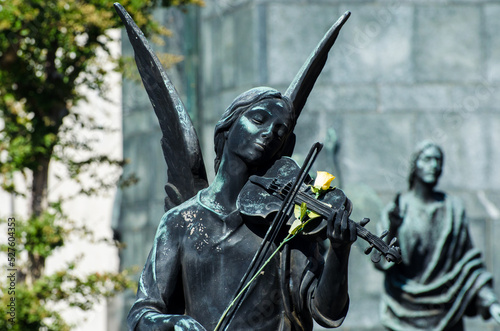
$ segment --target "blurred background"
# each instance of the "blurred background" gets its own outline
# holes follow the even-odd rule
[[[500,159],[500,48],[500,2],[488,0],[422,0],[414,1],[392,0],[205,0],[205,6],[188,6],[181,9],[160,7],[154,9],[154,17],[173,33],[163,44],[155,46],[158,52],[182,56],[182,61],[171,65],[167,70],[172,81],[180,93],[198,132],[209,177],[213,178],[213,127],[235,96],[254,86],[270,86],[284,92],[295,75],[326,30],[347,10],[353,12],[330,53],[329,59],[310,96],[296,128],[297,142],[294,158],[300,163],[313,143],[319,141],[325,144],[314,170],[326,170],[337,176],[333,184],[343,189],[354,204],[353,219],[372,218],[368,228],[374,232],[382,209],[399,192],[406,190],[410,156],[418,142],[425,139],[433,140],[443,148],[445,155],[444,170],[438,188],[461,198],[465,204],[475,245],[483,251],[487,269],[494,274],[495,283],[500,282],[500,243],[496,238],[500,237],[500,174],[497,170]],[[85,247],[85,258],[92,262],[83,269],[119,271],[143,266],[152,244],[156,228],[163,213],[164,185],[166,178],[165,164],[159,141],[161,136],[157,120],[143,86],[131,75],[123,75],[121,87],[118,82],[121,76],[114,76],[109,96],[112,104],[88,104],[90,111],[105,109],[110,113],[109,123],[118,129],[111,138],[102,138],[98,144],[102,151],[128,160],[121,178],[133,178],[133,185],[109,191],[106,198],[86,198],[69,207],[72,215],[112,238],[111,228],[124,247],[96,248],[95,244],[83,247],[79,242],[67,249],[71,254]],[[350,311],[340,330],[381,330],[378,311],[384,276],[374,268],[369,257],[363,254],[365,243],[359,240],[353,246],[349,270]],[[80,323],[76,330],[123,330],[125,317],[134,299],[133,290],[128,290],[86,312],[87,324]],[[0,197],[2,217],[22,212],[26,201],[4,191]],[[478,318],[466,319],[467,330],[500,330],[498,326]],[[121,44],[112,45],[126,57],[133,54],[125,32],[121,31]],[[53,255],[54,262],[47,261],[47,269],[65,259],[60,255]],[[124,66],[135,70],[134,62],[125,62]],[[496,294],[500,297],[500,285],[495,285]]]

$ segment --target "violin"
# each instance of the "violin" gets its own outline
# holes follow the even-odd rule
[[[292,185],[300,170],[298,164],[292,159],[288,157],[281,157],[262,176],[256,175],[251,176],[239,194],[237,202],[240,212],[247,216],[258,216],[262,219],[266,219],[271,214],[279,210]],[[319,240],[326,239],[327,218],[333,213],[339,212],[345,209],[350,214],[352,210],[352,204],[341,189],[335,188],[328,191],[317,200],[309,187],[303,182],[294,198],[294,203],[300,205],[305,202],[308,210],[312,211],[322,216],[309,222],[301,233],[303,237]],[[374,247],[377,251],[370,257],[374,263],[379,262],[382,254],[387,261],[400,263],[402,259],[399,247],[396,246],[396,237],[388,245],[383,239],[389,231],[384,231],[379,238],[364,227],[370,220],[365,218],[359,223],[349,219],[350,223],[354,223],[357,231],[357,236],[369,243],[369,247],[364,251],[368,256]]]

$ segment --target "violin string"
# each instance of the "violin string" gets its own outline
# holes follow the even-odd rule
[[[312,206],[311,210],[320,214],[325,217],[327,217],[331,212],[331,207],[326,206],[321,202],[301,191],[298,193],[298,197],[303,201],[301,202],[306,202],[307,207],[308,206]],[[283,189],[284,192],[287,193],[288,185],[286,185]],[[284,194],[280,193],[278,194],[282,195]]]
[[[368,243],[380,253],[386,256],[392,246],[389,245],[378,236],[372,233],[358,223],[353,221],[349,219],[349,222],[353,222],[355,224],[357,231],[357,235]],[[317,200],[303,191],[298,192],[298,202],[306,202],[307,207],[313,207],[309,209],[320,214],[324,217],[329,216],[332,211],[332,207],[326,205],[322,202]],[[288,193],[289,185],[291,184],[287,184],[281,188],[276,184],[272,183],[270,188],[280,196],[281,200]]]
[[[317,143],[312,146],[309,152],[292,187],[290,187],[289,191],[285,200],[285,204],[286,204],[284,216],[280,220],[272,238],[271,243],[274,241],[283,225],[293,213],[292,210],[295,204],[295,199],[298,194],[300,194],[300,186],[304,183],[306,178],[322,147],[322,144]]]
[[[374,246],[374,248],[385,255],[385,251],[389,250],[389,246],[378,237],[360,225],[350,219],[349,222],[354,222],[357,229],[357,233],[359,237],[368,242],[369,244]],[[298,196],[306,202],[307,206],[312,207],[311,210],[320,214],[325,217],[326,217],[332,212],[330,208],[326,206],[321,202],[308,195],[304,192],[299,192]],[[288,185],[287,185],[281,190],[286,193],[288,189]],[[281,192],[278,194],[283,195]]]
[[[238,287],[238,288],[230,302],[232,302],[246,284],[248,280],[252,278],[260,267],[272,244],[276,238],[285,220],[290,216],[290,212],[294,205],[295,196],[297,195],[298,189],[294,189],[294,193],[291,189],[286,198],[268,230],[259,248],[255,254],[246,272],[242,278]],[[321,143],[315,143],[311,148],[295,180],[294,187],[300,187],[300,184],[304,182],[305,178],[313,164],[322,147]],[[236,312],[245,298],[248,292],[248,288],[245,293],[238,298],[221,323],[221,330],[226,330],[233,318]]]

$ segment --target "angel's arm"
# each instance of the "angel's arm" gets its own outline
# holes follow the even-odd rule
[[[129,313],[127,320],[130,330],[173,330],[181,326],[183,330],[194,331],[205,330],[198,322],[191,317],[183,314],[185,309],[184,305],[183,288],[180,271],[181,267],[179,246],[180,234],[172,224],[175,220],[175,213],[168,212],[164,215],[158,229],[153,247],[150,253],[140,278],[136,300]]]

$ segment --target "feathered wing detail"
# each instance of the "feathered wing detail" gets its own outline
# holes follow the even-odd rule
[[[342,27],[349,17],[351,13],[346,11],[326,33],[316,48],[311,54],[297,74],[285,93],[285,95],[291,99],[295,109],[296,114],[296,118],[298,118],[314,85],[326,62],[330,50],[337,38]]]
[[[129,39],[134,49],[137,67],[159,122],[162,133],[161,144],[167,167],[167,182],[165,189],[167,196],[165,200],[165,211],[185,201],[195,195],[199,190],[208,186],[208,181],[198,138],[190,118],[174,86],[169,79],[163,67],[142,32],[125,9],[119,3],[115,3],[114,7],[125,25]]]

